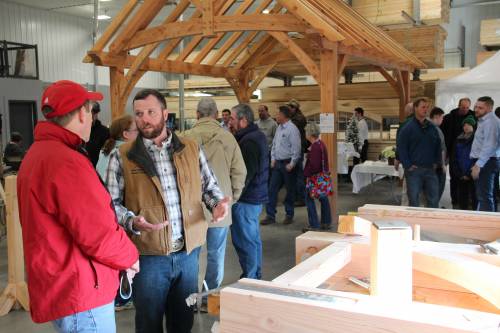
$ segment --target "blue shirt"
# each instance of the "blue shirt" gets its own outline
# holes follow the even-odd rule
[[[441,143],[436,126],[426,119],[425,119],[422,125],[415,117],[403,127],[398,135],[398,143],[397,147],[399,159],[402,163],[404,168],[407,170],[413,165],[418,167],[431,168],[434,166],[441,165],[442,161],[442,154]]]
[[[278,160],[285,160],[290,159],[294,167],[301,157],[301,138],[300,133],[297,127],[289,120],[285,123],[279,125],[277,129],[273,140],[271,152],[271,160],[275,161]]]
[[[489,113],[480,118],[478,122],[478,127],[474,137],[470,155],[471,158],[478,159],[476,163],[481,169],[491,157],[500,157],[500,119],[496,116],[494,112],[489,112]]]

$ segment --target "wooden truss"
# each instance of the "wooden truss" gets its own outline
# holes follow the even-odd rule
[[[285,58],[292,57],[319,83],[321,92],[321,109],[323,113],[333,113],[336,122],[336,101],[339,76],[350,61],[380,68],[400,97],[400,110],[410,100],[409,72],[415,69],[424,68],[425,64],[381,30],[360,15],[341,0],[242,0],[179,0],[160,24],[151,24],[159,12],[170,3],[165,0],[129,0],[84,59],[87,63],[110,67],[112,119],[124,113],[126,100],[134,86],[147,71],[153,71],[226,78],[240,102],[247,102],[262,80]],[[336,171],[335,159],[336,135],[327,134],[322,137],[332,153],[329,154],[331,170]],[[310,49],[314,50],[318,57],[311,57]],[[333,213],[337,210],[333,199]]]
[[[296,238],[296,266],[269,282],[244,279],[222,290],[220,300],[220,332],[491,332],[495,332],[500,324],[500,290],[497,285],[500,278],[500,256],[484,254],[480,245],[438,243],[412,239],[412,231],[408,224],[397,222],[380,222],[376,224],[356,216],[341,217],[341,230],[344,234],[309,232]],[[460,224],[473,226],[480,214],[471,219],[465,218]],[[445,217],[441,231],[447,232],[457,228],[448,224]],[[450,214],[449,220],[461,212],[440,211],[441,217]],[[407,221],[413,219],[409,215],[398,220]],[[430,211],[421,210],[421,214],[431,215]],[[357,285],[351,281],[366,281]],[[419,239],[417,230],[414,238]],[[496,222],[490,222],[493,229]]]

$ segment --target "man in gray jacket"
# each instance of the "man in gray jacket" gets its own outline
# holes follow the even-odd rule
[[[199,102],[197,108],[197,115],[198,121],[191,129],[183,133],[183,135],[196,141],[203,149],[210,165],[218,181],[219,186],[225,196],[232,197],[233,203],[238,200],[244,187],[247,170],[238,144],[234,137],[229,131],[225,130],[217,120],[217,115],[218,111],[215,101],[209,97],[203,97]],[[207,267],[205,276],[205,280],[209,289],[214,289],[219,287],[223,279],[224,269],[224,261],[228,228],[232,221],[231,213],[228,216],[217,224],[209,224],[209,228],[207,234]],[[210,214],[206,209],[205,214],[208,220],[212,220]]]

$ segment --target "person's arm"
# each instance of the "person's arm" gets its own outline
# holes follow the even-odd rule
[[[273,122],[272,121],[271,132],[271,137],[274,139],[278,125],[277,124],[274,120],[272,120]]]
[[[399,159],[403,165],[403,167],[408,171],[411,166],[411,162],[409,154],[409,147],[410,143],[409,141],[409,137],[411,134],[410,127],[411,129],[411,124],[407,124],[404,128],[402,128],[398,136],[398,145],[397,143],[398,155]]]
[[[137,234],[141,234],[133,228],[133,219],[135,216],[134,212],[128,210],[123,204],[124,182],[122,164],[122,160],[118,149],[116,149],[110,153],[110,157],[107,169],[105,175],[104,181],[112,199],[118,222],[126,231]]]
[[[245,187],[250,183],[257,173],[259,169],[260,157],[260,153],[259,146],[253,141],[248,140],[244,144],[241,149],[243,157],[244,162],[246,166],[247,174],[246,172]]]
[[[484,141],[480,151],[479,157],[475,164],[482,169],[486,163],[487,163],[490,157],[496,156],[496,151],[499,143],[498,140],[499,135],[498,130],[498,126],[495,118],[495,121],[484,121],[482,125],[483,129],[483,133]]]
[[[294,126],[290,126],[289,136],[289,140],[291,141],[292,156],[291,161],[291,163],[294,168],[300,159],[302,154],[301,137],[300,133],[297,127],[293,125]]]
[[[224,197],[224,195],[220,189],[216,178],[211,168],[208,163],[203,150],[200,146],[199,153],[199,164],[201,177],[202,187],[202,199],[208,209],[212,211]]]
[[[103,187],[94,170],[90,166],[82,166],[79,159],[59,165],[59,174],[53,181],[51,188],[52,195],[58,206],[57,213],[58,221],[67,229],[73,240],[78,246],[81,251],[94,260],[118,270],[129,269],[138,259],[138,251],[124,231],[116,222],[116,217],[111,204],[111,198]]]
[[[232,156],[231,164],[230,169],[230,175],[232,190],[233,201],[236,202],[239,198],[244,188],[246,179],[247,171],[242,153],[238,145],[235,140],[234,145],[234,150]]]
[[[273,138],[271,149],[271,163],[276,160],[276,155],[277,143],[279,135],[278,126],[275,133],[275,135]]]

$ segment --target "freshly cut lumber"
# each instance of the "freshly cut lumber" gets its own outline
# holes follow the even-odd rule
[[[394,223],[381,221],[374,223],[371,227],[370,260],[370,295],[380,298],[381,302],[390,302],[394,304],[403,303],[407,303],[412,301],[412,231],[408,224],[404,223]]]
[[[375,1],[371,0],[352,0],[352,7],[363,16],[373,23],[380,26],[391,25],[407,24],[408,22],[403,16],[401,11],[405,11],[408,15],[413,16],[413,1],[409,0]],[[422,21],[428,25],[445,23],[449,23],[449,18],[450,6],[448,1],[442,0],[420,0],[420,16]]]
[[[481,20],[480,37],[480,44],[484,46],[500,46],[500,19],[492,19],[488,20]]]
[[[476,56],[476,65],[478,65],[482,63],[494,55],[498,51],[480,51],[482,52],[478,52]]]
[[[359,216],[373,222],[382,220],[387,221],[403,221],[411,225],[420,224],[423,233],[428,231],[448,235],[484,241],[493,241],[500,237],[500,217],[498,213],[440,209],[396,206],[374,205],[368,204],[358,208]]]
[[[358,294],[288,286],[273,282],[243,279],[234,285],[224,288],[221,292],[220,333],[239,332],[243,333],[258,332],[262,333],[299,332],[313,333],[340,332],[345,333],[398,332],[412,333],[431,332],[435,333],[446,332],[494,332],[498,325],[498,315],[467,310],[414,302],[396,306],[388,302],[378,302],[371,297]]]
[[[333,243],[281,275],[272,280],[275,282],[297,286],[310,287],[314,288],[320,285],[332,275],[341,269],[351,261],[351,244],[347,243]]]

